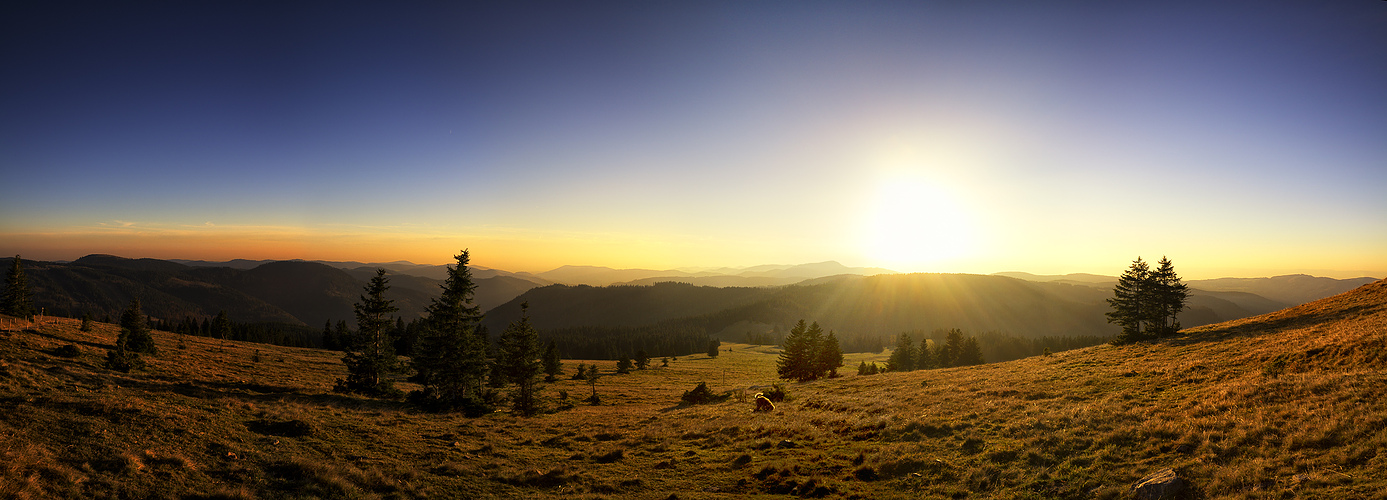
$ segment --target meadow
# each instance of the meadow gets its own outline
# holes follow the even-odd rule
[[[331,392],[335,380],[346,375],[337,352],[214,340],[155,331],[160,354],[146,357],[148,369],[127,374],[101,368],[118,328],[101,322],[83,333],[77,320],[46,318],[37,323],[13,322],[0,336],[0,498],[591,498],[712,499],[759,495],[818,498],[1128,498],[1134,481],[1169,468],[1187,483],[1177,498],[1384,498],[1387,476],[1387,280],[1345,294],[1262,316],[1187,330],[1175,338],[1123,346],[1104,345],[982,366],[857,376],[859,361],[884,361],[890,353],[849,353],[840,378],[794,384],[776,380],[776,347],[724,343],[720,356],[688,355],[618,375],[613,361],[564,360],[567,374],[581,363],[600,366],[599,406],[584,402],[595,387],[568,379],[540,385],[546,411],[528,419],[501,411],[477,418],[418,411],[403,403]],[[729,398],[713,405],[682,405],[679,397],[702,381]],[[770,413],[753,413],[751,396],[781,383],[787,397]]]

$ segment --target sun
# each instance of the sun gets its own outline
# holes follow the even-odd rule
[[[967,202],[944,185],[920,177],[898,176],[880,182],[868,204],[870,208],[866,211],[864,253],[879,264],[902,271],[938,270],[940,266],[969,255],[975,250],[977,237],[976,223]]]

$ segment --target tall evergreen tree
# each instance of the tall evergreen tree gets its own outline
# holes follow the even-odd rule
[[[1168,336],[1174,334],[1181,328],[1177,316],[1185,307],[1185,302],[1189,295],[1188,287],[1181,280],[1174,270],[1173,263],[1167,258],[1163,256],[1156,269],[1151,272],[1149,276],[1151,283],[1153,304],[1149,309],[1154,314],[1151,322],[1153,334],[1160,336]]]
[[[521,319],[511,323],[498,339],[498,357],[497,362],[507,380],[517,386],[511,398],[514,411],[522,415],[529,416],[534,414],[538,408],[534,395],[536,379],[542,370],[540,346],[537,332],[530,323],[528,316],[528,303],[521,303]]]
[[[448,266],[448,274],[439,297],[435,299],[427,309],[428,317],[419,339],[413,365],[417,372],[416,379],[424,387],[414,399],[431,407],[450,410],[461,409],[470,414],[477,415],[490,411],[483,397],[482,388],[487,367],[485,338],[481,337],[477,326],[482,316],[480,309],[473,301],[476,286],[468,269],[469,251],[463,250],[456,258],[457,266]]]
[[[326,320],[324,328],[321,335],[322,339],[323,348],[327,350],[339,350],[339,344],[332,328],[331,320]]]
[[[147,323],[147,318],[141,310],[141,305],[138,298],[134,298],[120,318],[121,334],[126,340],[126,347],[130,352],[150,354],[157,354],[157,348]]]
[[[385,299],[384,294],[389,288],[385,269],[378,269],[376,274],[365,287],[365,293],[354,306],[359,332],[347,349],[342,361],[347,367],[348,375],[345,380],[338,379],[336,389],[341,392],[351,392],[379,396],[392,396],[398,393],[389,377],[401,369],[394,350],[393,325],[390,314],[399,310],[390,299]]]
[[[1107,300],[1113,310],[1106,314],[1109,323],[1116,323],[1121,327],[1121,331],[1114,343],[1128,343],[1143,340],[1150,337],[1150,329],[1152,321],[1158,315],[1151,309],[1155,306],[1154,293],[1149,266],[1139,256],[1119,278],[1114,290],[1114,297]]]
[[[915,363],[914,365],[916,369],[931,369],[939,367],[934,350],[930,348],[929,339],[927,337],[922,339],[919,348],[917,349]]]
[[[834,332],[830,331],[827,337],[824,338],[816,354],[816,363],[815,372],[816,378],[826,376],[830,378],[834,378],[838,377],[837,368],[843,366],[844,362],[843,354],[838,340]]]
[[[0,296],[0,312],[11,316],[28,320],[34,315],[34,307],[32,301],[32,293],[27,282],[27,278],[24,272],[20,256],[16,255],[6,278],[3,296]]]
[[[716,358],[720,353],[720,340],[716,339],[711,339],[708,343],[708,349],[707,353],[710,358]]]
[[[918,356],[913,346],[913,340],[908,332],[903,332],[898,336],[897,341],[887,362],[887,370],[893,372],[911,371],[915,369],[915,361]]]
[[[623,355],[618,359],[616,373],[621,374],[626,374],[630,373],[633,365],[632,361],[630,357],[626,355]]]
[[[961,362],[964,355],[965,339],[961,330],[955,328],[949,330],[946,335],[944,344],[938,356],[938,364],[940,368],[961,366]]]
[[[231,335],[231,323],[223,309],[213,319],[210,326],[210,335],[221,340],[221,350],[225,351],[226,342]]]
[[[964,342],[959,352],[959,356],[956,362],[955,366],[971,366],[984,364],[984,358],[980,346],[976,337],[969,336]]]
[[[648,368],[650,358],[648,354],[643,348],[637,351],[634,361],[636,368],[640,370],[644,370]]]
[[[777,361],[777,371],[780,378],[801,381],[813,379],[817,353],[819,348],[821,330],[815,322],[812,327],[806,325],[805,320],[800,319],[783,341],[782,351]]]
[[[555,343],[552,339],[547,342],[542,359],[547,382],[552,382],[556,380],[558,376],[562,374],[562,363]]]

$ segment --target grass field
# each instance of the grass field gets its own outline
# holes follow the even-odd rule
[[[227,342],[155,332],[160,352],[145,371],[124,374],[100,368],[117,332],[111,324],[80,333],[76,320],[52,319],[8,329],[0,339],[0,498],[732,498],[751,494],[822,498],[1126,498],[1135,480],[1171,467],[1190,484],[1181,498],[1384,498],[1387,476],[1387,281],[1335,297],[1264,316],[1186,331],[1179,338],[1119,347],[1102,346],[977,367],[859,376],[784,385],[789,398],[770,413],[752,413],[751,395],[775,383],[776,348],[726,343],[720,356],[693,355],[625,375],[614,375],[615,361],[598,362],[604,373],[596,385],[602,405],[587,405],[588,383],[565,380],[541,386],[549,412],[527,419],[500,412],[478,418],[419,412],[401,403],[332,393],[333,380],[345,374],[337,352]],[[732,396],[720,404],[680,406],[680,394],[703,382]],[[853,373],[860,360],[884,361],[888,353],[850,354],[843,373]],[[565,360],[568,373],[590,361]],[[76,358],[59,351],[76,345]]]

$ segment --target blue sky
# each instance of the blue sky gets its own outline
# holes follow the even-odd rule
[[[1222,2],[1218,3],[960,2],[656,2],[518,3],[480,8],[449,3],[231,2],[5,6],[1,12],[0,163],[8,193],[0,202],[0,251],[41,259],[71,259],[90,253],[192,259],[283,258],[444,263],[460,248],[470,248],[478,265],[536,272],[569,263],[627,267],[738,266],[830,260],[909,271],[1117,274],[1134,258],[1170,256],[1188,277],[1249,276],[1300,272],[1336,276],[1387,275],[1387,271],[1387,3]]]

